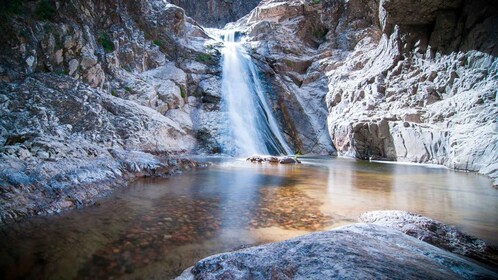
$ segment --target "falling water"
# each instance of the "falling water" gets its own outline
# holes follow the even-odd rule
[[[293,154],[285,140],[270,109],[255,65],[243,47],[241,43],[236,40],[236,31],[228,30],[224,35],[222,87],[222,94],[225,108],[228,114],[229,130],[228,134],[230,139],[231,146],[224,149],[238,155],[264,154],[268,155],[287,154]]]

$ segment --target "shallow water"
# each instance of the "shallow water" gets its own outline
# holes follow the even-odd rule
[[[490,180],[479,175],[421,166],[372,163],[347,159],[335,159],[305,158],[302,165],[285,165],[255,164],[234,160],[222,160],[207,169],[163,179],[151,178],[137,181],[128,189],[119,191],[93,207],[71,211],[59,216],[34,218],[22,223],[2,228],[0,238],[0,275],[4,279],[20,278],[39,279],[100,279],[105,278],[140,279],[161,279],[173,277],[202,258],[215,253],[273,241],[283,240],[309,232],[331,228],[355,222],[360,213],[371,210],[398,209],[416,212],[456,226],[466,232],[498,245],[498,190],[492,188]]]

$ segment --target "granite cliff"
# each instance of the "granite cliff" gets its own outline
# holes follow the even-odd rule
[[[195,149],[197,143],[190,118],[196,100],[192,88],[192,76],[216,72],[216,65],[204,46],[207,35],[199,25],[185,15],[182,8],[159,1],[8,1],[2,13],[7,20],[2,22],[0,36],[0,111],[2,117],[0,123],[0,177],[1,191],[0,221],[18,220],[26,216],[57,212],[62,209],[88,204],[101,195],[137,176],[156,174],[167,174],[183,167],[196,166],[191,162],[179,158]]]
[[[440,164],[459,170],[474,171],[491,176],[498,184],[498,136],[496,99],[498,86],[497,34],[495,27],[498,21],[498,6],[495,1],[407,1],[386,0],[380,1],[358,0],[284,1],[264,1],[247,16],[240,20],[233,26],[247,35],[249,47],[270,81],[271,86],[284,101],[282,110],[292,116],[294,111],[292,104],[301,103],[307,117],[293,123],[307,121],[309,125],[296,126],[298,142],[309,147],[311,143],[304,138],[309,135],[318,135],[313,152],[324,152],[336,148],[338,155],[366,159]]]
[[[195,19],[200,25],[207,27],[223,28],[227,23],[236,21],[250,12],[258,5],[261,0],[201,0],[203,1],[195,0],[171,0],[169,2],[185,9],[187,15]]]

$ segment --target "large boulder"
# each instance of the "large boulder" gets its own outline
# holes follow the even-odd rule
[[[363,224],[357,224],[329,231],[315,233],[281,242],[216,255],[203,259],[187,270],[176,279],[331,279],[475,279],[496,278],[498,275],[469,261],[399,232],[382,226]]]
[[[496,267],[498,266],[498,248],[491,246],[482,240],[468,235],[451,226],[449,226],[424,216],[404,211],[388,210],[384,211],[372,211],[361,214],[359,218],[359,222],[369,223],[383,226],[398,230],[406,234],[433,245],[457,254],[472,258]]]

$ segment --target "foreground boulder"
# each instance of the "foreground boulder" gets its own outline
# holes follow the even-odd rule
[[[496,278],[498,275],[464,259],[394,230],[382,226],[367,224],[356,224],[329,231],[315,233],[284,241],[217,255],[209,257],[200,261],[193,267],[186,270],[178,279],[477,279]]]
[[[498,267],[498,248],[489,245],[484,241],[461,232],[454,227],[446,225],[442,223],[420,215],[404,211],[392,211],[373,211],[364,213],[359,217],[360,222],[369,223],[383,226],[398,230],[406,234],[433,245],[451,252],[471,258]]]

